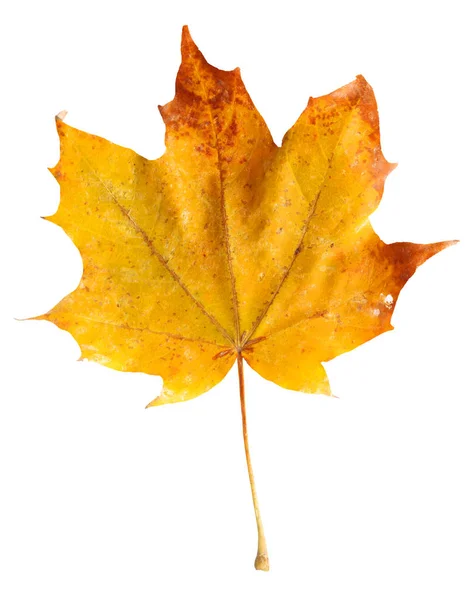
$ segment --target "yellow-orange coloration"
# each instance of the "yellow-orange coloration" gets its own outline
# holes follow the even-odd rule
[[[329,95],[312,99],[278,148],[244,87],[239,70],[221,71],[208,64],[184,27],[182,42],[182,63],[177,77],[175,98],[160,110],[166,125],[166,153],[157,160],[147,160],[132,151],[66,125],[61,117],[56,118],[61,147],[60,161],[52,171],[61,186],[61,202],[57,213],[48,219],[64,229],[82,253],[84,272],[78,288],[42,317],[69,331],[80,344],[82,356],[116,369],[163,376],[163,392],[150,405],[187,400],[202,394],[220,381],[238,358],[241,375],[242,357],[264,377],[284,387],[305,392],[331,394],[323,363],[390,329],[390,319],[401,288],[422,262],[453,242],[420,245],[409,243],[384,244],[373,230],[368,218],[380,202],[386,177],[393,168],[381,153],[377,107],[372,89],[362,76]]]

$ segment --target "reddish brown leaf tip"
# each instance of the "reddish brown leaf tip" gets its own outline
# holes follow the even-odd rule
[[[391,244],[386,247],[391,257],[391,261],[398,266],[401,279],[405,282],[410,278],[418,267],[439,252],[452,245],[456,244],[458,240],[445,241],[429,244],[418,244],[407,242],[399,242]]]
[[[182,30],[181,47],[181,54],[183,62],[189,57],[198,58],[206,62],[204,57],[195,43],[190,33],[189,29],[187,25],[185,25]]]
[[[318,97],[309,97],[309,106],[314,103],[316,103],[322,98],[331,98],[337,101],[341,100],[346,101],[353,105],[358,104],[361,100],[363,104],[371,105],[370,108],[374,108],[373,115],[377,117],[376,102],[374,93],[370,85],[362,75],[357,75],[355,79],[349,83],[324,96]]]
[[[427,260],[439,252],[450,246],[455,245],[460,240],[449,240],[451,241],[446,241],[429,244],[421,245],[417,245],[416,253],[417,265],[419,266]]]
[[[364,96],[366,94],[374,95],[373,91],[367,80],[360,74],[355,77],[357,78],[351,83],[358,89],[358,93],[360,97]]]

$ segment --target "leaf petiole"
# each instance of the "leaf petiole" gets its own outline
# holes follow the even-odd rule
[[[237,357],[239,384],[243,434],[245,452],[255,514],[258,534],[258,541],[257,554],[254,565],[257,570],[269,571],[269,561],[267,547],[260,512],[250,455],[247,430],[244,378],[243,369],[243,359],[240,351],[238,352]]]

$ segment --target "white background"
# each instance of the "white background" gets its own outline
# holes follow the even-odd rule
[[[466,2],[232,2],[59,2],[11,2],[1,17],[1,150],[2,242],[0,454],[0,596],[6,600],[292,599],[365,600],[471,599],[473,595],[473,395],[471,391],[471,281],[472,215],[471,24]],[[328,93],[362,73],[372,85],[378,98],[384,154],[401,165],[389,178],[383,202],[371,220],[385,242],[462,240],[422,266],[402,292],[393,320],[395,330],[326,365],[336,399],[284,391],[246,368],[250,443],[271,560],[271,573],[253,571],[256,535],[241,435],[236,371],[205,396],[187,403],[143,410],[160,389],[160,378],[122,373],[77,360],[80,351],[71,336],[48,323],[13,320],[44,313],[78,285],[81,269],[80,255],[60,228],[38,218],[56,211],[60,188],[46,169],[59,159],[54,114],[66,108],[68,123],[155,158],[163,152],[164,128],[155,105],[171,100],[178,63],[181,25],[186,24],[210,63],[226,70],[240,65],[248,89],[278,143],[306,105],[308,97]]]

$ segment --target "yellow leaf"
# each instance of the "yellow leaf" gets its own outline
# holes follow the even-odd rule
[[[163,393],[149,405],[186,400],[200,395],[218,383],[238,360],[245,444],[259,533],[257,568],[269,567],[247,443],[242,364],[244,359],[264,377],[284,387],[305,392],[331,394],[323,363],[392,328],[389,322],[400,291],[422,261],[454,242],[421,245],[409,243],[383,244],[372,228],[369,218],[381,200],[385,179],[394,166],[386,161],[381,151],[377,108],[372,89],[362,76],[332,93],[311,101],[277,148],[268,129],[247,93],[238,70],[221,71],[208,64],[184,27],[182,42],[182,62],[177,77],[175,98],[160,109],[166,126],[166,153],[156,160],[147,160],[132,151],[68,126],[59,114],[57,124],[61,148],[60,162],[51,170],[62,188],[59,211],[49,219],[65,230],[81,252],[85,270],[78,288],[42,317],[69,331],[80,344],[82,356],[115,369],[161,375],[164,381]]]

